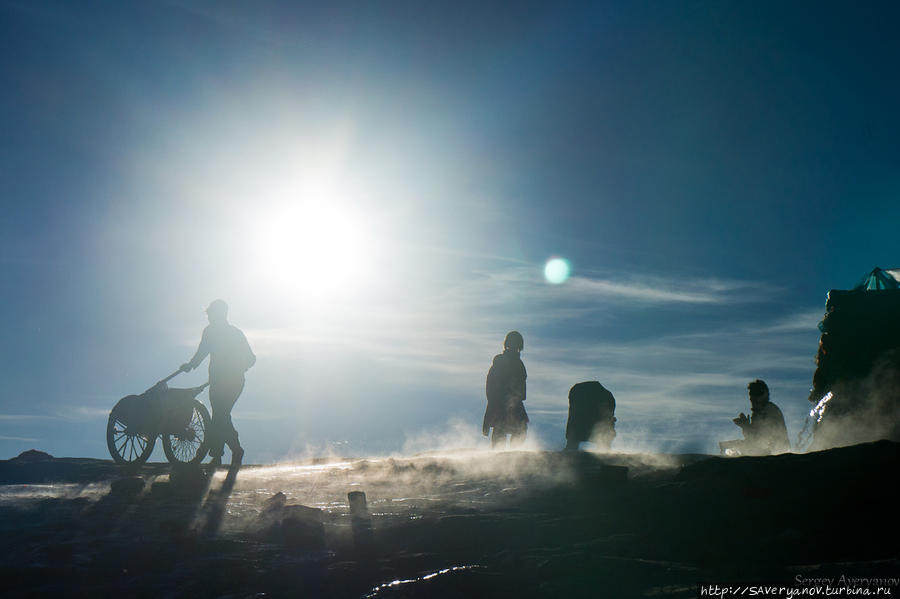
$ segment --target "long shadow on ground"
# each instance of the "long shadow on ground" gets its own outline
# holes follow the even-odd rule
[[[900,459],[900,444],[885,441],[809,454],[730,459],[682,455],[677,466],[655,470],[638,456],[549,453],[504,453],[472,458],[491,467],[479,473],[440,457],[355,463],[347,468],[371,485],[371,497],[431,476],[442,481],[416,509],[390,511],[388,502],[370,504],[371,514],[350,514],[348,508],[322,509],[290,504],[286,494],[265,495],[244,523],[226,530],[231,511],[242,512],[257,486],[233,495],[234,477],[219,484],[198,471],[171,472],[168,480],[144,485],[159,474],[143,472],[116,479],[101,500],[78,497],[0,503],[0,571],[12,596],[125,596],[409,597],[510,596],[521,597],[695,597],[698,582],[793,582],[797,577],[898,575],[898,525],[890,485]],[[509,485],[497,484],[491,472],[526,472]],[[0,461],[0,480],[18,480],[8,467]],[[69,463],[68,478],[88,479]]]

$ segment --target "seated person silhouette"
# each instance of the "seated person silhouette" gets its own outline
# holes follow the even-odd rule
[[[741,428],[744,438],[740,440],[724,441],[719,443],[720,450],[723,455],[766,455],[789,452],[791,447],[783,415],[779,407],[770,401],[768,387],[764,381],[757,379],[748,384],[748,391],[751,404],[751,414],[749,418],[742,412],[738,417],[733,419],[734,424]]]

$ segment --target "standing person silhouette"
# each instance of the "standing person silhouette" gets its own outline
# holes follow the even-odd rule
[[[523,404],[526,398],[526,370],[519,356],[525,344],[522,335],[517,331],[510,331],[504,341],[504,352],[495,356],[486,379],[486,387],[487,405],[483,422],[483,434],[487,437],[492,427],[491,448],[506,447],[508,434],[510,437],[510,446],[517,446],[524,441],[529,420]]]
[[[245,383],[244,373],[255,364],[256,358],[241,330],[227,322],[228,307],[225,301],[218,299],[211,302],[206,310],[209,325],[204,329],[198,349],[192,359],[181,366],[181,371],[188,372],[198,367],[206,357],[210,355],[209,370],[209,395],[212,408],[212,419],[208,433],[211,462],[212,467],[220,466],[225,445],[229,446],[232,456],[231,468],[239,467],[245,452],[238,441],[238,434],[232,423],[231,411],[242,391]]]

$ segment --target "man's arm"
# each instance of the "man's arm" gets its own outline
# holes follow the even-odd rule
[[[510,396],[519,401],[525,401],[526,397],[526,380],[527,374],[523,363],[520,360],[517,365],[516,371],[512,374],[509,386]]]
[[[743,439],[739,446],[740,451],[743,453],[750,451],[757,451],[751,448],[756,447],[759,443],[759,428],[760,423],[757,415],[750,418],[742,412],[738,418],[733,419],[734,423],[741,428]]]
[[[202,336],[201,341],[195,354],[190,361],[182,365],[180,369],[183,372],[188,372],[198,367],[209,353],[208,342],[208,335],[207,333],[208,329],[204,329]]]
[[[495,356],[486,377],[485,388],[485,392],[487,404],[483,421],[483,425],[482,432],[484,436],[489,436],[490,429],[494,422],[494,412],[496,411],[497,381],[498,358]]]
[[[256,357],[254,353],[250,347],[245,335],[241,331],[241,337],[245,346],[247,357],[245,371],[252,367],[256,362]]]

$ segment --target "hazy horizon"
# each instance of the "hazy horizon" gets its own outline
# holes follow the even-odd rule
[[[618,424],[613,451],[716,452],[716,441],[740,436],[730,419],[748,408],[746,383],[762,377],[785,415],[792,443],[803,425],[826,292],[851,287],[875,267],[897,267],[900,178],[896,3],[639,3],[487,4],[393,2],[371,5],[166,1],[154,3],[0,1],[0,69],[7,93],[0,95],[0,229],[3,323],[0,459],[34,448],[59,456],[106,458],[105,419],[119,397],[144,391],[192,356],[206,322],[203,308],[222,297],[259,358],[232,415],[251,464],[313,454],[372,455],[452,445],[483,447],[484,377],[508,330],[524,334],[531,442],[548,449],[563,448],[568,388],[580,381],[599,380],[616,395]],[[569,261],[571,276],[555,285],[545,277],[545,264],[556,256]],[[170,384],[187,388],[206,381],[206,364]]]

